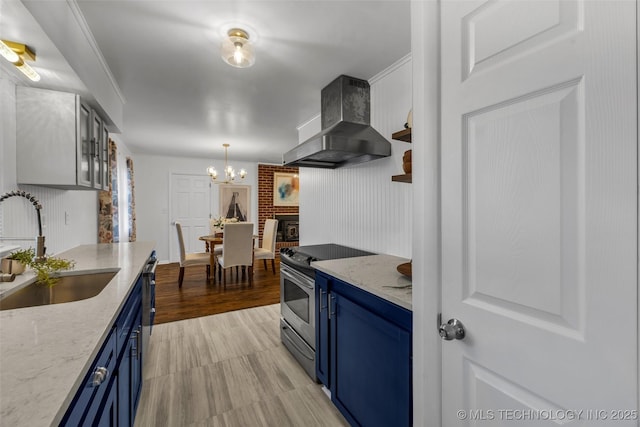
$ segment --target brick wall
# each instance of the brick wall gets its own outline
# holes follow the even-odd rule
[[[260,241],[262,241],[262,237],[264,225],[266,219],[275,218],[275,215],[299,214],[299,207],[283,206],[273,206],[273,178],[274,172],[293,173],[298,173],[298,167],[287,167],[274,165],[258,164],[258,222]],[[298,242],[276,242],[276,253],[279,254],[279,249],[285,247],[298,246]]]

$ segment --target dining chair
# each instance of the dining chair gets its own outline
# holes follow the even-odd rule
[[[262,244],[260,248],[256,248],[254,252],[254,259],[263,259],[264,269],[267,270],[267,260],[271,258],[271,262],[273,274],[275,274],[276,238],[276,235],[278,220],[272,219],[266,219],[264,224]]]
[[[180,261],[179,284],[180,289],[183,283],[185,266],[186,267],[197,265],[206,265],[206,276],[208,281],[210,277],[210,254],[206,252],[202,252],[186,253],[185,248],[183,234],[181,225],[179,222],[175,222],[177,233],[180,252]]]
[[[214,224],[216,220],[210,218],[209,222],[210,228],[210,235],[222,235],[223,229],[218,227]],[[215,257],[222,255],[222,244],[211,244],[210,250],[213,252]],[[215,278],[216,266],[217,262],[213,264],[213,274]]]
[[[223,287],[226,288],[226,270],[231,267],[238,266],[248,267],[249,286],[252,286],[253,266],[253,223],[242,222],[240,223],[234,223],[225,225],[224,231],[222,255],[217,258],[220,267],[219,276],[222,275],[222,279]]]

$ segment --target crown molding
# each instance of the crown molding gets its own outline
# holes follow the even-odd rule
[[[385,69],[378,73],[370,79],[368,81],[370,85],[372,85],[392,73],[399,68],[412,60],[412,56],[410,52],[408,54],[401,58]]]
[[[76,0],[67,0],[67,3],[81,31],[96,57],[99,63],[109,80],[114,90],[123,104],[125,104],[126,100],[105,59],[95,39],[83,14]]]

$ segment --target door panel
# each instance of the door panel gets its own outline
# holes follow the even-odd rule
[[[559,2],[447,1],[441,2],[442,102],[441,181],[442,197],[442,319],[457,318],[466,326],[465,340],[442,343],[442,425],[473,425],[491,410],[497,424],[511,424],[500,409],[540,411],[584,410],[582,418],[562,420],[568,425],[589,425],[588,410],[637,410],[637,170],[636,45],[636,2],[563,1]],[[610,326],[618,319],[630,319],[623,329]],[[460,418],[458,410],[477,411],[474,417]]]
[[[521,1],[517,2],[495,1],[487,1],[462,18],[462,50],[464,61],[462,71],[464,81],[470,74],[509,60],[532,49],[539,49],[549,42],[573,35],[581,29],[583,8],[582,1],[547,0],[543,2],[537,1]]]
[[[583,88],[581,79],[558,85],[464,115],[462,127],[462,198],[467,202],[463,214],[463,247],[466,263],[464,267],[463,296],[468,303],[553,329],[566,327],[568,333],[580,331],[584,306],[582,298],[584,258],[578,247],[584,239],[584,201],[580,196],[584,191],[584,137],[580,135],[579,126],[584,124]]]

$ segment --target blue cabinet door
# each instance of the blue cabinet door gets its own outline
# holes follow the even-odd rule
[[[100,410],[98,419],[94,421],[93,426],[104,427],[119,427],[118,418],[118,408],[117,389],[118,391],[117,382],[118,378],[114,378],[110,385],[106,396],[103,402],[103,406]]]
[[[144,354],[143,356],[142,337],[142,308],[141,305],[136,316],[135,329],[137,332],[137,341],[135,344],[136,347],[133,355],[131,373],[131,404],[130,408],[131,416],[131,426],[133,426],[139,400],[142,388],[142,365]]]
[[[330,351],[331,355],[330,368],[332,400],[351,424],[369,427],[411,426],[411,336],[410,332],[364,308],[342,295],[334,289],[331,293],[330,308],[331,312]]]
[[[315,321],[316,327],[316,375],[319,381],[327,387],[330,387],[329,378],[329,358],[330,354],[329,339],[328,297],[329,287],[329,282],[326,276],[317,273],[315,281],[315,289],[316,317]]]
[[[119,367],[118,402],[119,415],[118,413],[119,426],[124,427],[128,427],[133,426],[142,383],[142,352],[141,346],[142,342],[141,335],[142,331],[141,320],[142,316],[141,305],[138,304],[133,308],[134,316],[131,320],[131,332],[124,350],[121,356]]]
[[[115,330],[112,330],[106,340],[93,363],[74,399],[60,425],[77,427],[80,426],[90,426],[94,424],[99,415],[102,405],[116,374],[117,367],[116,360],[116,335]]]
[[[131,379],[132,359],[132,355],[135,339],[131,334],[129,339],[126,343],[123,353],[120,360],[119,371],[118,395],[119,411],[118,416],[119,422],[119,426],[128,427],[132,425],[131,420],[131,414],[130,410],[131,404]]]

